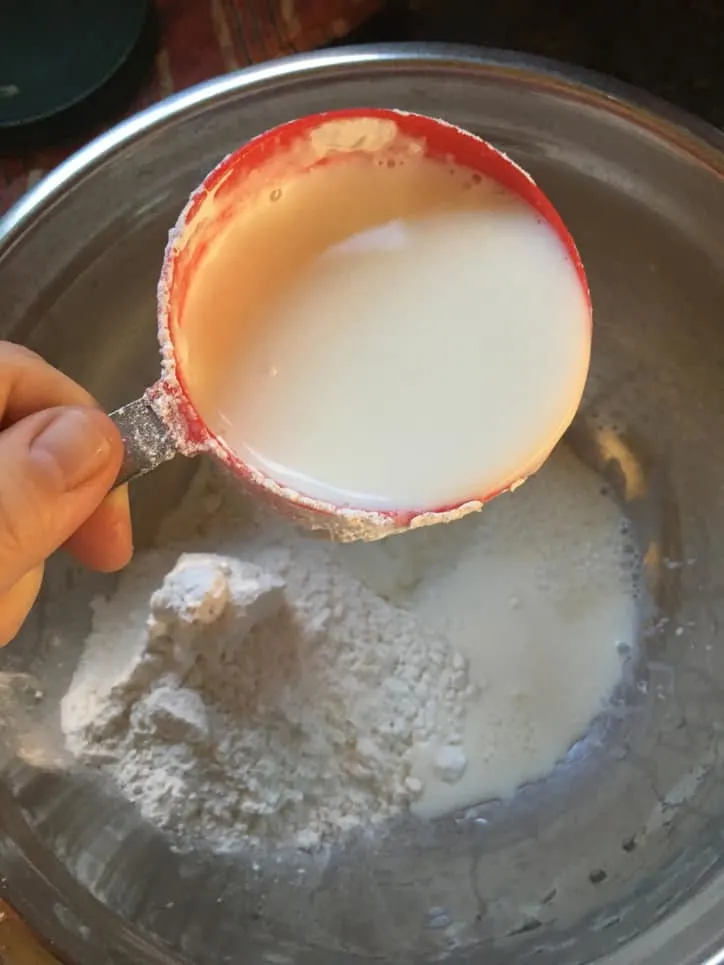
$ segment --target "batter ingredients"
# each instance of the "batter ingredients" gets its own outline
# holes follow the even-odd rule
[[[62,724],[68,748],[78,759],[109,774],[150,821],[173,834],[180,846],[202,841],[217,849],[251,847],[315,849],[356,829],[372,828],[409,807],[425,818],[493,796],[511,794],[518,785],[547,773],[603,708],[621,673],[620,645],[635,641],[635,580],[620,512],[594,475],[565,450],[558,450],[540,473],[515,494],[498,499],[483,515],[371,545],[341,546],[314,541],[279,520],[250,519],[248,505],[214,473],[199,479],[162,538],[177,537],[176,547],[138,557],[110,601],[98,601],[85,654],[62,705]]]
[[[424,793],[413,806],[420,815],[433,816],[486,799],[511,795],[519,785],[548,774],[599,711],[621,677],[621,651],[630,650],[636,641],[638,560],[618,506],[601,488],[600,479],[561,447],[541,471],[513,494],[491,503],[479,518],[393,538],[382,544],[362,544],[337,548],[347,564],[367,585],[410,607],[426,627],[445,635],[470,662],[470,676],[480,690],[480,697],[468,706],[461,745],[445,761],[446,771],[461,761],[459,778],[452,783],[442,778],[439,748],[422,744],[415,749],[413,772],[424,784]]]
[[[576,270],[557,232],[517,195],[471,171],[417,155],[384,157],[356,153],[244,199],[225,230],[203,250],[184,299],[179,344],[191,397],[207,423],[246,464],[299,493],[338,506],[367,509],[438,509],[499,492],[538,469],[570,422],[580,401],[589,363],[590,311]]]
[[[184,555],[155,590],[163,561],[151,555],[127,575],[113,601],[97,603],[93,632],[71,688],[62,703],[62,721],[68,748],[86,763],[109,772],[150,821],[180,837],[201,838],[220,849],[260,842],[309,848],[361,825],[375,824],[408,807],[422,793],[422,784],[410,774],[413,750],[422,740],[444,748],[460,744],[466,706],[473,694],[465,661],[436,633],[428,633],[414,615],[379,598],[330,558],[330,549],[287,533],[278,543],[268,536],[238,544],[244,560],[213,554]]]

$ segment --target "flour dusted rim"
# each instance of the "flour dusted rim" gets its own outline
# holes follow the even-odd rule
[[[489,491],[449,505],[381,510],[344,507],[309,496],[277,481],[242,460],[201,418],[190,396],[174,337],[181,329],[184,301],[193,275],[218,227],[233,215],[236,206],[275,177],[296,175],[354,153],[395,153],[406,157],[422,155],[467,169],[493,179],[527,203],[557,233],[575,269],[591,317],[590,292],[580,255],[560,216],[526,171],[484,140],[445,121],[393,109],[357,108],[322,113],[297,119],[260,134],[223,159],[194,191],[169,235],[157,291],[158,334],[162,359],[162,378],[146,392],[147,399],[171,432],[180,452],[190,456],[203,452],[214,456],[242,479],[261,499],[308,528],[327,530],[338,540],[373,540],[401,531],[453,520],[481,509],[485,502],[522,484],[549,457],[550,447],[535,455],[530,464]]]

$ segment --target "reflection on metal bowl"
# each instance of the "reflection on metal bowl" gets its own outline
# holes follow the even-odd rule
[[[53,561],[42,600],[19,640],[0,656],[3,681],[0,866],[9,900],[74,963],[276,963],[413,962],[434,961],[572,965],[610,954],[616,962],[700,962],[724,943],[723,860],[724,768],[719,749],[724,723],[724,648],[720,632],[724,586],[724,461],[718,452],[724,435],[724,233],[724,137],[692,120],[553,65],[507,55],[446,48],[373,48],[301,57],[226,77],[163,103],[120,127],[72,159],[23,201],[0,226],[0,284],[4,305],[1,335],[30,345],[89,387],[109,408],[134,395],[155,377],[154,287],[167,230],[191,189],[224,154],[263,129],[304,113],[357,105],[394,107],[443,117],[488,139],[533,173],[576,236],[591,282],[595,321],[592,373],[583,407],[567,441],[617,492],[640,545],[653,611],[643,625],[637,664],[614,705],[550,777],[521,791],[506,805],[494,802],[425,825],[408,817],[374,847],[350,847],[293,881],[271,868],[256,876],[239,857],[176,853],[133,809],[90,775],[57,768],[49,736],[57,731],[58,702],[73,672],[89,622],[89,598],[112,587],[113,579],[81,573],[62,558]],[[138,543],[150,542],[159,518],[186,488],[189,466],[169,465],[135,491]]]

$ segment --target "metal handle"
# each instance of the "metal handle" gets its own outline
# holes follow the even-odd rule
[[[115,486],[121,485],[154,470],[163,463],[173,458],[177,452],[177,447],[165,426],[144,396],[110,413],[110,417],[119,429],[124,443],[124,458]]]

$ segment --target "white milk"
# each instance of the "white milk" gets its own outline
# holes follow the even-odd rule
[[[602,491],[600,478],[577,461],[566,449],[559,448],[538,474],[515,493],[496,500],[478,516],[373,544],[338,547],[337,551],[357,576],[382,595],[413,610],[470,660],[470,675],[480,692],[469,706],[462,745],[449,747],[422,746],[412,769],[426,790],[413,809],[427,817],[513,793],[518,786],[548,774],[602,710],[622,674],[622,652],[634,646],[637,626],[636,572],[624,520],[614,500]]]
[[[190,288],[184,311],[184,329],[191,364],[187,378],[193,400],[206,421],[244,461],[304,495],[355,509],[440,509],[504,489],[537,469],[574,416],[586,378],[590,343],[589,310],[575,269],[559,237],[528,205],[493,182],[435,161],[413,158],[393,166],[354,156],[306,174],[246,205],[211,252]]]

